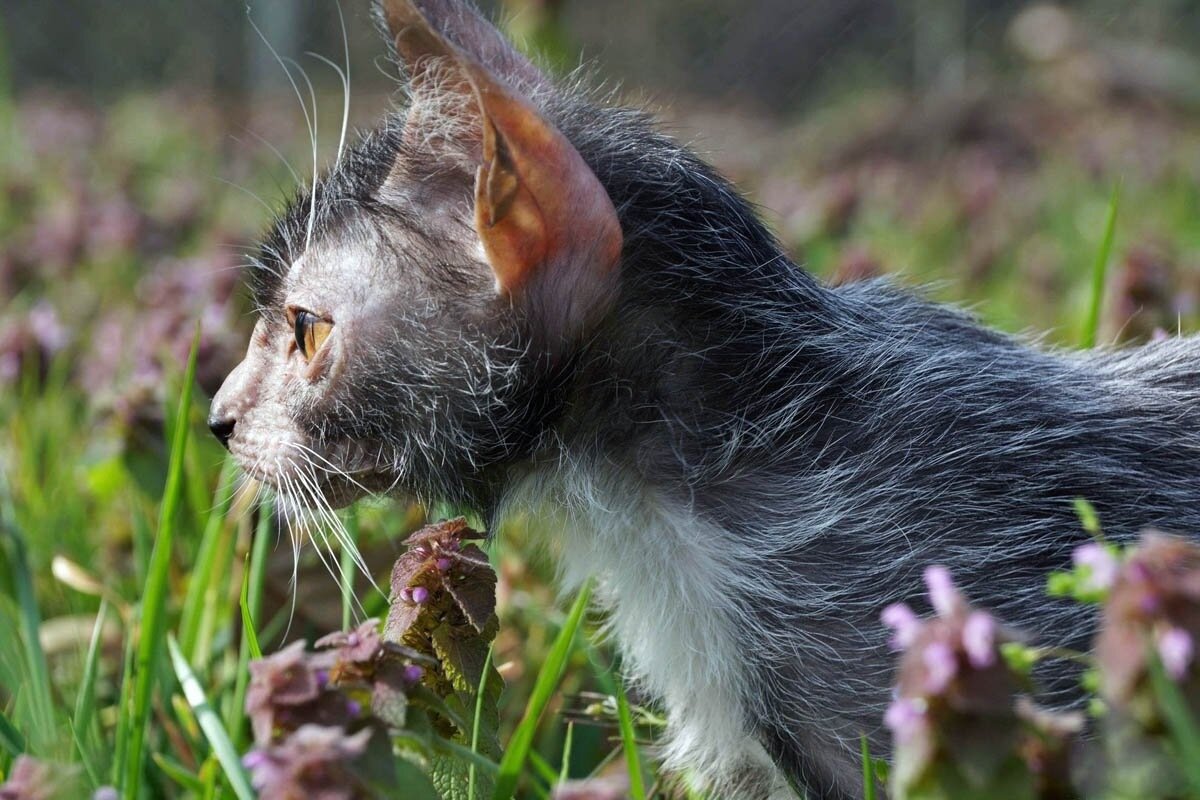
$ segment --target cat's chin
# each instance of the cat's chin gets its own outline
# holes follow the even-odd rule
[[[335,510],[344,508],[363,498],[389,494],[394,487],[394,479],[381,473],[357,475],[353,481],[338,477],[324,482],[320,488],[323,498],[330,508]]]
[[[285,504],[314,511],[324,510],[338,510],[349,506],[363,498],[391,494],[395,483],[394,478],[380,473],[358,474],[351,478],[340,476],[322,476],[322,480],[313,481],[312,477],[305,481],[285,480],[276,475],[258,473],[248,468],[245,473],[250,482],[269,486],[278,498],[285,500]]]

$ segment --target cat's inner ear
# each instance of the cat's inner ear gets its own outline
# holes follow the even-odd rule
[[[409,0],[384,0],[388,23],[396,38],[397,51],[406,61],[414,81],[434,81],[427,65],[435,58],[440,65],[436,86],[415,87],[419,92],[432,89],[452,95],[439,101],[439,108],[453,102],[459,123],[452,128],[475,163],[475,227],[496,280],[498,293],[523,309],[550,348],[573,338],[606,310],[614,297],[623,238],[615,208],[602,184],[567,138],[542,116],[527,97],[451,40]],[[427,5],[450,6],[449,0],[428,0]],[[408,124],[423,125],[421,114]]]

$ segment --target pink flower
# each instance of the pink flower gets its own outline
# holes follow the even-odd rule
[[[359,784],[350,765],[366,751],[371,732],[369,728],[352,735],[337,727],[305,724],[279,743],[253,750],[243,758],[243,764],[251,773],[251,782],[262,800],[281,800],[285,798],[312,797],[327,800],[348,800],[359,795]]]
[[[884,608],[881,614],[882,623],[893,630],[895,634],[890,643],[893,648],[898,650],[905,649],[913,644],[921,628],[921,622],[906,603],[895,603]]]
[[[1116,579],[1119,568],[1119,562],[1109,549],[1098,543],[1091,543],[1075,548],[1073,555],[1073,562],[1078,567],[1083,567],[1088,569],[1086,581],[1089,588],[1099,591],[1106,591],[1112,587]]]
[[[995,623],[992,617],[984,611],[974,611],[968,616],[964,624],[962,632],[962,644],[971,665],[979,670],[988,667],[995,663]]]
[[[337,648],[336,652],[339,660],[352,663],[366,663],[372,661],[380,650],[381,640],[378,631],[378,619],[369,619],[354,630],[346,632],[336,632],[323,637],[316,642],[317,648]]]
[[[925,690],[931,694],[938,694],[946,688],[956,675],[958,668],[957,658],[952,648],[946,642],[934,641],[927,645],[922,654],[923,663],[926,669]]]
[[[944,566],[933,565],[926,568],[924,572],[924,579],[927,586],[930,601],[936,613],[942,616],[951,616],[960,608],[962,601],[949,572]]]
[[[1194,644],[1191,636],[1188,632],[1176,627],[1170,627],[1158,636],[1157,645],[1158,653],[1165,669],[1172,679],[1179,680],[1185,676],[1193,658],[1194,650]]]
[[[898,741],[905,742],[910,740],[924,731],[927,724],[923,703],[909,698],[897,698],[889,706],[885,714],[884,723],[891,730]]]

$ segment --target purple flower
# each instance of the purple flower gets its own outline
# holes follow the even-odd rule
[[[40,301],[28,313],[28,323],[30,330],[40,347],[49,354],[54,354],[62,350],[67,344],[69,340],[69,334],[61,323],[55,308],[45,301]]]
[[[924,572],[924,579],[927,586],[930,601],[936,613],[942,616],[951,616],[961,607],[962,601],[949,572],[944,566],[933,565],[926,568]]]
[[[20,755],[14,762],[5,782],[0,785],[0,800],[49,800],[69,795],[67,784],[71,776],[63,773],[63,769],[26,755]]]
[[[1109,549],[1098,543],[1089,543],[1076,548],[1073,554],[1073,562],[1078,567],[1086,568],[1087,572],[1086,581],[1088,588],[1099,591],[1106,591],[1112,587],[1116,579],[1119,568],[1119,563],[1117,559]]]
[[[372,661],[378,653],[381,646],[381,641],[378,630],[379,619],[369,619],[353,630],[346,632],[336,632],[323,637],[315,643],[318,648],[336,648],[337,660],[353,663],[366,663]]]
[[[442,572],[448,571],[451,567],[452,563],[451,559],[445,557],[441,557],[436,560],[437,569]]]
[[[957,674],[958,667],[957,658],[952,648],[946,642],[934,641],[926,646],[922,654],[922,660],[926,669],[925,690],[931,694],[938,694],[944,690]]]
[[[962,643],[969,662],[974,668],[981,669],[992,666],[995,662],[995,638],[996,628],[994,619],[987,612],[975,611],[970,613],[964,624],[962,632]]]
[[[1165,669],[1172,679],[1178,681],[1185,676],[1192,661],[1194,650],[1194,641],[1189,633],[1177,627],[1170,627],[1159,635],[1157,641],[1157,648],[1159,656]]]
[[[923,702],[909,698],[897,698],[889,706],[885,714],[884,723],[893,733],[896,739],[900,742],[910,741],[925,730],[927,723]]]
[[[269,742],[276,722],[276,715],[280,707],[292,707],[308,704],[317,698],[320,692],[320,684],[316,669],[307,657],[304,641],[298,641],[271,655],[249,663],[251,678],[246,697],[246,710],[252,724],[256,742]]]
[[[412,601],[419,605],[425,603],[429,597],[429,591],[426,587],[420,586],[412,588]]]
[[[424,669],[416,664],[406,666],[403,673],[405,681],[411,684],[415,684],[423,678],[424,674]]]
[[[305,724],[280,743],[249,752],[242,762],[251,772],[252,785],[258,790],[261,800],[280,800],[298,797],[318,797],[324,800],[348,800],[356,796],[357,784],[349,763],[364,753],[371,735],[370,728],[349,736],[342,728]]]
[[[914,643],[921,628],[921,622],[906,603],[895,603],[884,608],[881,614],[882,623],[893,630],[895,634],[890,643],[893,648],[899,650],[906,649]]]

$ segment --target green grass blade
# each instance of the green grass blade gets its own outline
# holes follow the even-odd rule
[[[537,798],[550,798],[550,790],[554,785],[557,775],[552,766],[534,749],[530,751],[528,761],[533,770],[533,775],[542,780],[531,780],[529,787]]]
[[[100,776],[86,747],[80,737],[80,733],[73,723],[68,720],[68,726],[70,730],[72,741],[80,757],[80,761],[91,785],[96,786],[100,785]]]
[[[24,752],[26,748],[26,742],[22,735],[1,710],[0,712],[0,748],[14,757]]]
[[[189,418],[199,345],[199,328],[197,324],[176,412],[168,470],[160,512],[158,534],[151,554],[147,579],[140,610],[141,625],[135,665],[133,703],[129,728],[129,745],[125,751],[124,780],[122,785],[128,797],[138,797],[146,752],[145,741],[151,707],[151,698],[158,670],[165,630],[169,571],[173,546],[176,513],[183,496],[184,459],[190,427]]]
[[[128,733],[132,715],[132,697],[134,688],[133,675],[133,668],[136,646],[133,625],[126,625],[125,640],[123,646],[121,688],[119,700],[119,711],[116,738],[115,756],[112,765],[113,783],[121,790],[125,777],[124,770],[129,738]]]
[[[255,796],[236,750],[218,715],[208,703],[204,691],[173,637],[168,635],[167,644],[176,675],[179,680],[185,696],[223,771],[226,778],[239,800],[254,800]]]
[[[1165,722],[1178,751],[1175,761],[1183,771],[1191,787],[1192,796],[1200,796],[1200,724],[1192,715],[1186,698],[1178,685],[1168,677],[1156,653],[1151,652],[1147,661],[1152,687]]]
[[[591,584],[587,583],[580,591],[574,602],[563,627],[558,634],[537,677],[523,717],[513,734],[501,762],[493,800],[509,800],[513,795],[530,750],[540,717],[562,677],[578,631],[582,623],[591,594]]]
[[[480,680],[477,691],[472,728],[471,741],[471,748],[472,752],[478,753],[478,747],[482,714],[483,699],[487,684],[488,675],[491,669],[492,660],[494,653],[494,642],[489,646],[485,659]],[[469,768],[468,785],[468,800],[474,800],[476,784],[476,766],[473,761]]]
[[[247,645],[250,658],[258,659],[262,657],[261,647],[258,641],[254,621],[249,602],[249,589],[251,581],[251,559],[248,555],[244,574],[240,600],[240,606],[243,629],[243,635]]]
[[[240,605],[242,613],[243,631],[250,649],[250,656],[255,659],[262,658],[262,653],[257,636],[256,622],[261,607],[266,561],[266,547],[269,540],[274,517],[274,505],[269,501],[264,501],[260,506],[258,523],[255,531],[248,568],[243,585]]]
[[[1118,183],[1112,190],[1101,244],[1093,265],[1090,300],[1081,341],[1081,346],[1087,350],[1095,346],[1106,284],[1107,272],[1113,245],[1119,202],[1120,185]]]
[[[630,792],[634,800],[643,800],[646,796],[637,743],[628,701],[623,685],[619,681],[616,694],[619,726],[626,761],[630,784]]]
[[[560,763],[560,770],[558,778],[558,783],[563,783],[569,780],[570,762],[573,741],[574,727],[574,722],[568,722],[564,740]]]
[[[105,621],[107,617],[108,604],[107,600],[102,600],[98,612],[86,655],[73,714],[73,725],[80,737],[86,737],[94,717],[95,705],[95,689]]]
[[[245,698],[249,679],[248,661],[252,658],[261,658],[261,650],[257,636],[255,620],[259,614],[266,560],[266,551],[273,519],[273,503],[264,500],[259,506],[259,517],[243,579],[240,601],[243,629],[232,703],[226,708],[228,726],[240,748],[244,741]]]
[[[340,582],[342,595],[342,630],[348,630],[351,626],[353,615],[354,587],[354,580],[357,569],[354,558],[357,549],[359,537],[359,529],[358,516],[353,506],[347,510],[344,518],[347,536],[353,547],[341,546],[339,561]]]
[[[866,735],[860,736],[860,756],[862,761],[863,783],[863,796],[864,800],[875,800],[876,794],[876,784],[874,775],[873,764],[870,753],[869,745]]]
[[[52,742],[55,736],[54,707],[49,680],[49,671],[40,640],[41,616],[35,592],[24,534],[18,526],[7,481],[0,472],[0,529],[11,569],[11,576],[19,610],[20,627],[19,632],[23,645],[30,716],[29,721],[34,744]]]
[[[225,519],[236,484],[235,478],[236,468],[232,458],[227,458],[223,465],[216,494],[192,569],[182,612],[179,641],[185,653],[196,663],[203,663],[204,659],[198,651],[198,640],[205,614],[211,607],[212,581],[219,572],[216,566],[222,552],[229,545],[224,542],[226,526]]]
[[[176,761],[161,753],[152,754],[152,759],[162,772],[182,788],[196,794],[202,793],[205,788],[204,782],[198,776]]]

